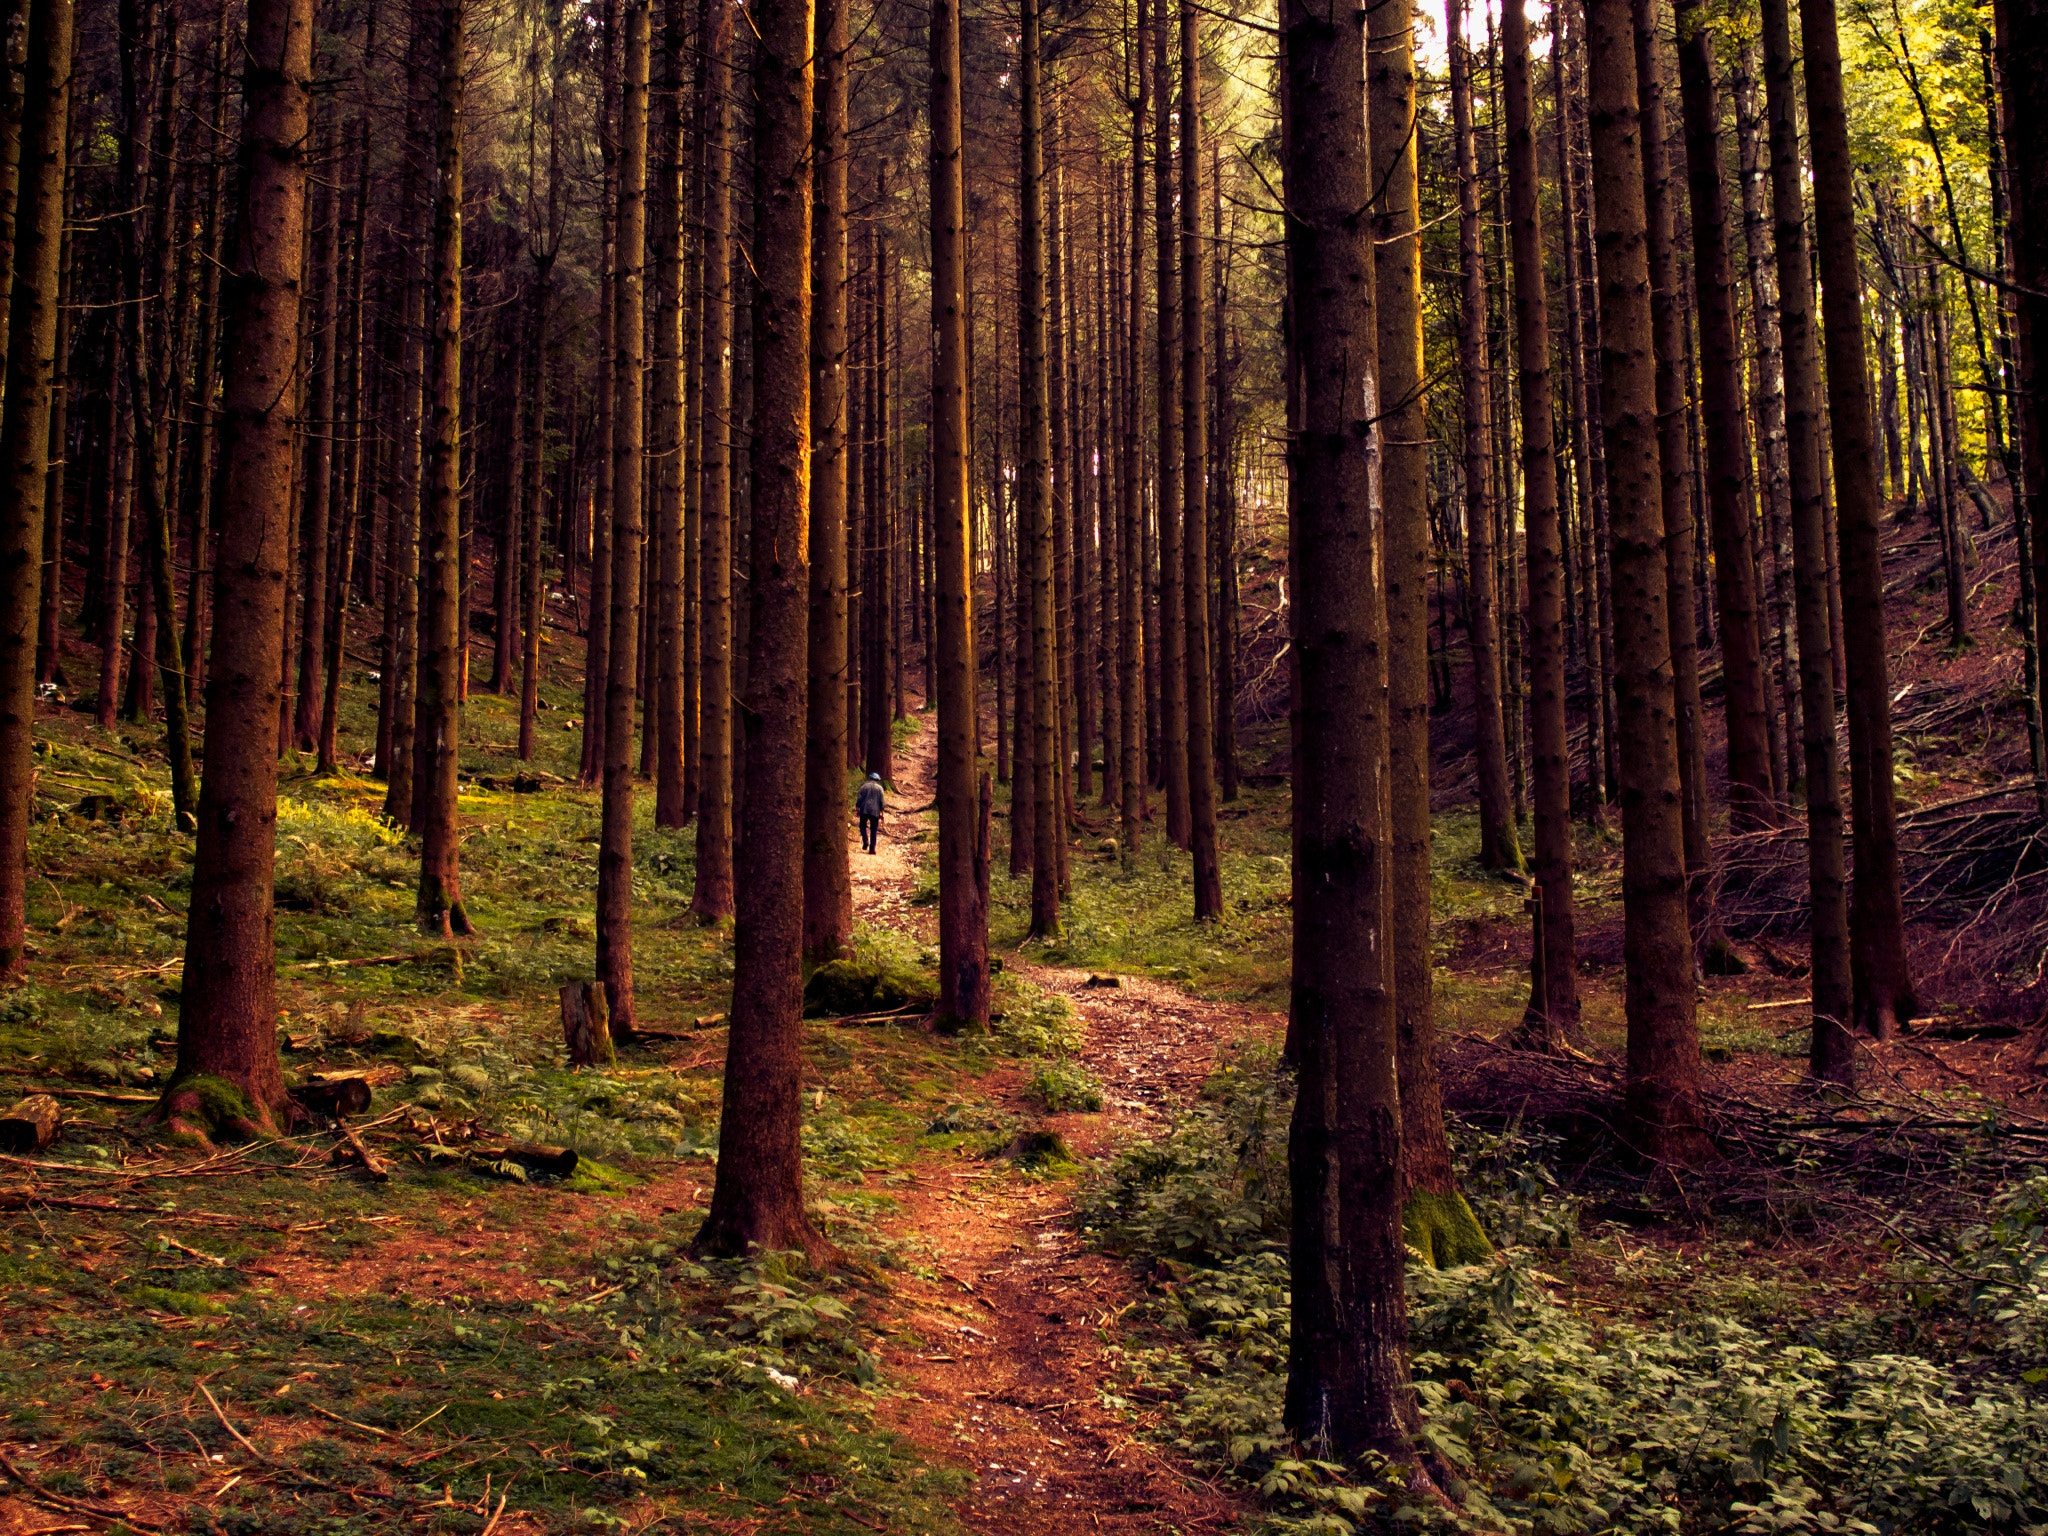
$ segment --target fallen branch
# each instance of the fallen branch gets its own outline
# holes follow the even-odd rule
[[[46,1489],[4,1453],[0,1453],[0,1469],[21,1486],[31,1500],[64,1513],[87,1515],[100,1520],[121,1523],[144,1536],[166,1536],[160,1529],[141,1522],[128,1513],[86,1501],[73,1499]]]

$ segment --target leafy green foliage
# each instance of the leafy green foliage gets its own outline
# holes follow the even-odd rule
[[[1103,1109],[1104,1097],[1101,1082],[1084,1068],[1069,1061],[1040,1061],[1031,1065],[1023,1086],[1024,1095],[1050,1113],[1073,1111],[1095,1112]]]
[[[1389,1487],[1301,1455],[1282,1424],[1289,1322],[1284,1145],[1288,1090],[1269,1059],[1248,1056],[1226,1068],[1165,1139],[1129,1149],[1088,1195],[1087,1214],[1100,1239],[1166,1275],[1148,1309],[1160,1341],[1122,1350],[1125,1398],[1169,1402],[1173,1440],[1191,1455],[1253,1482],[1283,1524],[1329,1533],[1398,1513],[1410,1521],[1544,1533],[2034,1531],[2048,1523],[2048,1402],[2037,1392],[2048,1335],[2048,1175],[2010,1190],[1984,1225],[1965,1234],[1932,1302],[1988,1329],[1987,1350],[1962,1366],[1893,1352],[1848,1353],[1702,1311],[1652,1323],[1592,1318],[1556,1300],[1539,1255],[1575,1242],[1579,1217],[1538,1157],[1542,1144],[1513,1132],[1459,1136],[1461,1177],[1492,1238],[1510,1246],[1496,1262],[1440,1272],[1420,1262],[1409,1266],[1410,1340],[1428,1447],[1446,1470],[1457,1513],[1405,1506]]]

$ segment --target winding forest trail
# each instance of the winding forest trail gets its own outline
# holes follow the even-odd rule
[[[891,1235],[914,1240],[935,1280],[904,1274],[892,1297],[884,1359],[889,1377],[906,1387],[885,1412],[896,1428],[929,1455],[974,1474],[957,1512],[969,1530],[1014,1536],[1217,1529],[1231,1524],[1248,1506],[1155,1447],[1131,1420],[1103,1406],[1097,1393],[1113,1374],[1105,1328],[1141,1298],[1141,1288],[1123,1267],[1085,1246],[1073,1228],[1075,1181],[1020,1177],[1003,1164],[956,1152],[925,1155],[904,1188]],[[1277,1028],[1273,1014],[1202,1002],[1154,981],[1122,977],[1114,988],[1090,986],[1088,972],[1012,963],[1012,969],[1069,1000],[1084,1027],[1080,1061],[1106,1085],[1104,1113],[1045,1116],[1026,1100],[1017,1068],[992,1071],[979,1084],[996,1110],[1056,1129],[1080,1155],[1096,1157],[1161,1125],[1201,1084],[1220,1045]],[[851,852],[856,909],[860,918],[932,939],[933,911],[910,905],[917,865],[909,850],[935,846],[935,813],[886,820],[880,853]],[[895,801],[914,808],[931,801],[935,734],[928,716],[898,752]]]

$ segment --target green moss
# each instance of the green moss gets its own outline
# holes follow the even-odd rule
[[[1447,1270],[1484,1261],[1495,1252],[1464,1196],[1454,1191],[1446,1194],[1419,1189],[1411,1194],[1402,1211],[1405,1242],[1438,1270]]]
[[[885,1012],[933,1006],[937,992],[930,976],[889,956],[859,956],[830,962],[816,969],[806,984],[804,996],[805,1013],[809,1016],[839,1016],[872,1012]]]
[[[573,1175],[561,1182],[561,1188],[584,1194],[603,1194],[616,1193],[639,1187],[644,1181],[609,1164],[590,1157],[580,1157]]]
[[[129,1294],[136,1304],[150,1310],[194,1317],[218,1315],[226,1310],[226,1303],[214,1298],[155,1286],[144,1285],[134,1287]]]
[[[259,1123],[258,1113],[245,1092],[233,1083],[214,1075],[196,1073],[175,1080],[166,1091],[165,1100],[180,1121],[204,1130],[209,1135],[240,1134],[245,1127]]]

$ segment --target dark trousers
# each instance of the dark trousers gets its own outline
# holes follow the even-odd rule
[[[860,813],[858,817],[860,834],[864,851],[871,854],[875,852],[879,833],[880,817]]]

